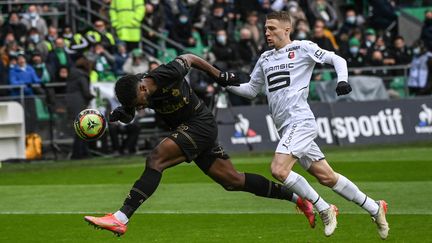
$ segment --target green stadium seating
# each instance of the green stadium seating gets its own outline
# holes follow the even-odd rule
[[[402,98],[407,96],[405,89],[405,87],[406,77],[402,76],[397,77],[393,78],[391,82],[390,83],[390,88],[396,91],[400,96]]]
[[[47,107],[41,99],[37,97],[35,97],[34,100],[35,101],[36,117],[38,121],[49,121],[50,117],[50,115]],[[57,119],[59,117],[55,114],[53,114],[53,119]]]

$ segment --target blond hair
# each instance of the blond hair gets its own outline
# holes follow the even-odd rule
[[[285,22],[291,25],[291,17],[289,13],[285,11],[275,11],[270,13],[265,17],[268,19],[275,19],[282,22]]]

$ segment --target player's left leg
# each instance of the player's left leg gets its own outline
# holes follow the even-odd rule
[[[376,201],[368,196],[357,187],[354,183],[344,176],[333,171],[331,167],[325,159],[321,159],[321,160],[313,162],[309,167],[308,172],[317,178],[320,183],[328,187],[332,188],[332,190],[346,199],[355,203],[361,207],[365,210],[370,214],[377,225],[379,234],[382,239],[386,239],[388,235],[389,228],[386,219],[385,215],[387,210],[387,205],[384,200]]]
[[[197,165],[211,178],[222,186],[228,191],[243,191],[255,194],[256,196],[276,199],[287,200],[295,203],[300,211],[304,213],[311,227],[315,228],[315,214],[313,210],[313,206],[310,202],[299,197],[286,188],[283,184],[276,183],[258,174],[238,172],[234,167],[231,161],[220,146],[217,146],[216,149],[219,150],[214,159],[211,154],[208,156],[202,156],[196,160]]]
[[[141,176],[136,180],[129,193],[125,199],[122,207],[118,211],[113,214],[109,214],[102,217],[86,216],[83,219],[96,227],[111,231],[120,236],[126,232],[127,228],[127,223],[137,209],[148,199],[149,199],[159,186],[163,171],[168,168],[176,165],[186,160],[186,158],[178,144],[170,138],[166,138],[158,145],[153,149],[151,153],[147,156],[145,169]]]

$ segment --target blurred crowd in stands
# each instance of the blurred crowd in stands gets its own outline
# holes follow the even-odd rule
[[[91,1],[92,8],[101,16],[91,18],[92,26],[79,23],[75,29],[60,16],[55,14],[65,6],[58,4],[14,4],[12,12],[3,7],[0,16],[0,85],[10,85],[23,84],[28,85],[24,90],[25,95],[32,95],[36,91],[28,84],[39,83],[66,83],[65,87],[55,88],[55,94],[68,94],[67,105],[71,117],[86,107],[94,96],[88,88],[92,82],[114,82],[119,76],[148,71],[167,61],[166,56],[169,52],[171,57],[187,52],[192,52],[200,55],[221,69],[239,71],[243,73],[242,77],[247,83],[249,74],[260,54],[269,49],[265,42],[264,29],[265,15],[272,11],[286,10],[292,14],[292,40],[311,40],[323,48],[333,51],[346,59],[352,75],[370,75],[382,77],[404,76],[412,95],[430,95],[432,91],[432,7],[426,10],[420,36],[413,45],[407,46],[404,39],[398,32],[397,14],[400,8],[413,6],[413,1],[400,1],[378,0],[371,1],[329,0],[133,0],[101,0],[101,5]],[[218,89],[210,78],[200,71],[190,71],[189,81],[196,92],[209,104],[214,102],[213,98]],[[412,68],[406,73],[402,70],[372,69],[365,70],[361,67],[408,65]],[[231,105],[249,105],[251,101],[229,94]],[[319,72],[313,77],[313,81],[332,80],[332,73]],[[19,89],[0,89],[0,96],[19,96]],[[72,0],[77,4],[87,6],[87,0]],[[421,1],[423,6],[432,6],[432,1]],[[180,45],[164,41],[165,36]],[[156,45],[140,42],[144,38]],[[155,46],[167,46],[163,52]],[[266,102],[258,99],[253,103]],[[141,29],[143,23],[149,28]],[[327,67],[317,65],[317,69]]]

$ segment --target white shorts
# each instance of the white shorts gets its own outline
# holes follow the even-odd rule
[[[278,144],[276,149],[276,153],[291,154],[299,159],[300,165],[306,170],[308,170],[312,163],[320,160],[325,158],[324,154],[323,154],[318,146],[314,141],[317,136],[317,125],[314,119],[309,119],[307,120],[299,121],[289,125],[289,126],[284,129],[284,133]]]

